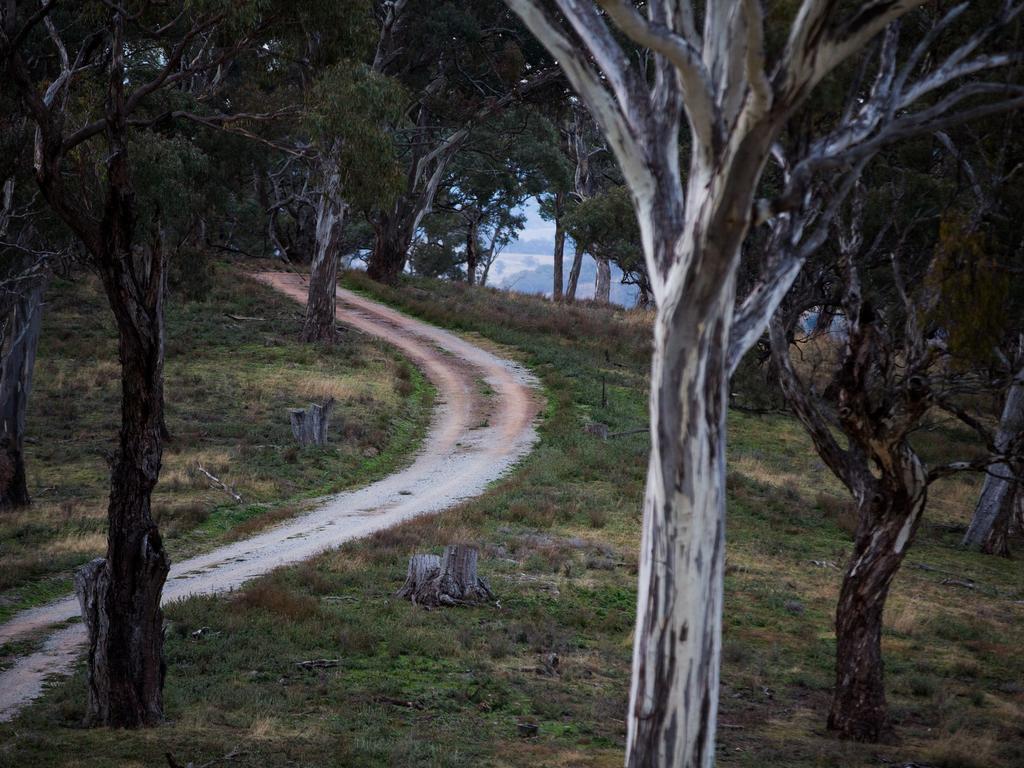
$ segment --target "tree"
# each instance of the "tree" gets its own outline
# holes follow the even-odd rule
[[[962,542],[963,546],[980,550],[990,554],[1009,555],[1009,530],[1024,499],[1020,486],[1024,479],[1024,467],[1019,463],[1000,462],[992,466],[987,474],[970,524]],[[1016,446],[1024,445],[1024,348],[1024,337],[1018,343],[1017,354],[1007,362],[1012,373],[1007,386],[995,444],[997,450],[1008,454]]]
[[[315,193],[315,238],[305,319],[301,336],[303,341],[334,342],[336,322],[336,289],[339,251],[346,214],[351,207],[365,211],[394,199],[401,189],[402,180],[386,125],[400,120],[406,96],[395,82],[362,64],[343,61],[322,74],[312,93],[311,122],[316,142],[321,148],[316,158],[314,173],[318,187]]]
[[[882,616],[891,582],[912,544],[925,509],[929,484],[958,470],[984,471],[1024,447],[995,441],[977,416],[969,414],[963,400],[983,393],[976,349],[961,349],[956,345],[957,323],[974,324],[972,312],[963,307],[957,318],[938,310],[955,302],[956,284],[949,272],[971,271],[977,237],[961,229],[956,212],[946,211],[940,227],[927,225],[938,217],[918,215],[923,196],[901,194],[874,201],[883,220],[872,232],[865,223],[866,194],[859,194],[838,236],[839,259],[821,253],[770,323],[771,349],[785,397],[807,431],[823,461],[848,488],[859,508],[852,556],[845,572],[836,611],[836,683],[828,721],[830,728],[849,738],[874,742],[889,729],[881,649]],[[936,409],[944,410],[977,432],[988,454],[929,468],[910,439]],[[824,345],[826,358],[835,349],[837,359],[830,374],[798,375],[789,350],[796,343]],[[801,226],[794,221],[777,229],[770,247],[786,248],[788,226]],[[816,324],[811,335],[802,334],[798,327],[807,310],[815,312]],[[1005,292],[1001,301],[984,309],[995,318],[1009,307]],[[830,331],[839,322],[842,341]],[[892,221],[911,221],[908,227],[893,226]]]
[[[551,184],[563,181],[566,174],[563,158],[557,148],[557,132],[541,112],[530,105],[518,105],[480,125],[467,140],[463,148],[453,159],[438,194],[434,214],[426,217],[424,230],[431,236],[424,246],[432,253],[441,242],[456,246],[448,251],[449,264],[439,271],[437,262],[433,267],[433,274],[454,273],[455,265],[465,265],[464,276],[469,284],[486,284],[491,265],[524,225],[526,218],[519,209],[526,200],[537,195]],[[417,262],[424,264],[423,253],[418,253]]]
[[[46,261],[32,253],[28,260],[9,253],[10,261],[6,266],[15,268],[0,281],[0,512],[30,504],[23,451],[28,401],[31,393],[35,355],[41,324],[43,294],[48,276]],[[5,227],[0,226],[0,237],[6,234]]]
[[[687,0],[654,0],[640,10],[628,0],[554,0],[506,0],[557,61],[596,119],[619,163],[636,210],[652,293],[657,305],[650,405],[652,446],[646,492],[627,747],[628,766],[708,766],[712,764],[718,696],[724,542],[725,417],[729,376],[746,350],[755,343],[801,266],[799,259],[784,260],[765,273],[737,309],[735,296],[741,246],[751,226],[784,214],[803,198],[813,177],[860,164],[887,143],[915,133],[1024,103],[1020,87],[971,81],[947,92],[949,83],[1009,62],[1013,55],[974,55],[980,42],[1018,14],[1020,7],[1004,5],[992,21],[949,55],[930,58],[936,39],[965,9],[960,5],[932,26],[907,51],[900,51],[895,21],[924,3],[920,0],[876,0],[855,7],[826,0],[803,0],[790,23],[773,68],[767,66],[764,11],[758,0],[731,0],[704,5],[700,28],[698,7]],[[841,123],[794,158],[785,188],[759,201],[765,167],[780,136],[806,99],[827,76],[857,54],[888,26],[880,74]],[[610,26],[653,53],[648,57],[627,57]],[[679,161],[683,115],[690,154],[685,175]],[[977,105],[964,100],[990,97]]]
[[[106,558],[90,565],[75,578],[89,635],[89,719],[96,724],[127,727],[156,724],[163,717],[163,624],[159,598],[170,565],[151,508],[151,495],[160,473],[164,430],[164,307],[167,255],[165,220],[178,212],[168,209],[163,194],[182,188],[150,177],[141,197],[136,192],[137,159],[152,153],[179,162],[187,143],[160,132],[180,122],[219,127],[257,120],[262,116],[216,112],[218,87],[231,62],[260,38],[267,18],[250,3],[173,3],[169,5],[86,3],[65,14],[53,3],[31,4],[8,1],[0,21],[0,62],[35,133],[35,182],[52,212],[76,237],[103,286],[117,327],[122,378],[121,425],[117,451],[112,461]]]
[[[371,218],[376,236],[366,271],[375,280],[392,283],[405,267],[408,252],[424,219],[432,210],[450,164],[478,126],[557,81],[557,69],[544,70],[531,66],[530,44],[499,0],[474,0],[465,4],[429,3],[424,0],[403,0],[384,4],[382,32],[374,60],[374,71],[396,78],[406,89],[413,101],[402,121],[391,128],[404,169],[404,190],[390,205],[380,205]]]

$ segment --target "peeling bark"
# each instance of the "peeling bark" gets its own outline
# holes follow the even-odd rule
[[[346,206],[341,196],[341,181],[335,153],[331,153],[323,170],[323,187],[316,208],[316,240],[314,256],[311,267],[309,287],[304,324],[301,334],[301,341],[334,343],[336,335],[336,305],[338,250],[342,235]]]
[[[610,303],[611,275],[610,264],[607,259],[597,258],[597,270],[595,284],[595,292],[594,299],[599,303],[606,304]]]
[[[1011,478],[1020,477],[1020,468],[1007,463],[1000,463],[992,466],[987,475],[969,527],[962,542],[962,546],[992,554],[1008,555],[1007,532],[1011,519],[1015,493],[1019,493],[1019,485]],[[1024,435],[1024,368],[1016,373],[1007,393],[996,439],[996,449],[1006,451],[1011,443],[1021,440]]]
[[[828,718],[828,727],[844,738],[866,742],[876,742],[890,730],[885,692],[881,640],[883,612],[891,584],[917,532],[926,499],[926,477],[921,461],[907,448],[896,460],[897,474],[888,474],[876,483],[872,493],[860,506],[854,553],[845,573],[836,611],[837,658],[835,688]]]

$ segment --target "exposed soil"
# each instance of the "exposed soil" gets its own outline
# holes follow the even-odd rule
[[[423,514],[440,511],[481,492],[529,451],[537,439],[533,424],[541,405],[534,378],[523,368],[453,334],[410,317],[344,289],[338,289],[338,317],[343,323],[395,346],[424,372],[438,392],[430,430],[417,456],[408,467],[366,487],[332,497],[317,508],[251,538],[239,541],[173,565],[162,595],[165,603],[192,595],[224,592],[273,569],[309,558],[325,550]],[[42,692],[45,680],[52,675],[67,674],[75,664],[85,637],[81,623],[52,632],[38,651],[20,658],[0,675],[0,721],[8,720]],[[78,616],[78,604],[73,596],[22,613],[0,627],[0,645],[35,634]],[[304,304],[308,286],[305,275],[269,271],[252,276]]]

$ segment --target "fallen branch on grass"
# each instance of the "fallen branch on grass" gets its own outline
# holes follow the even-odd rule
[[[332,668],[340,666],[341,659],[315,659],[313,660],[309,660],[296,662],[295,665],[305,670],[316,669]]]
[[[233,498],[235,502],[242,503],[242,497],[233,487],[229,486],[204,468],[200,464],[196,464],[193,470],[206,476],[212,486],[223,491]]]

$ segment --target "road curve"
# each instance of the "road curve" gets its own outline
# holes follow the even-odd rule
[[[395,346],[424,372],[438,392],[431,426],[419,453],[409,466],[370,485],[329,498],[320,507],[251,538],[236,542],[173,565],[163,592],[164,604],[193,595],[224,592],[281,566],[301,561],[344,543],[426,513],[437,512],[480,493],[530,451],[537,438],[534,425],[541,401],[534,378],[522,367],[453,334],[410,317],[347,290],[339,289],[337,317],[344,323]],[[50,633],[38,651],[20,658],[0,675],[0,722],[12,719],[22,707],[41,695],[46,677],[71,671],[86,640],[81,623],[74,623]],[[19,614],[0,627],[0,645],[40,633],[79,615],[79,606],[73,596]],[[304,304],[307,292],[308,278],[294,273],[266,272],[251,276]]]

